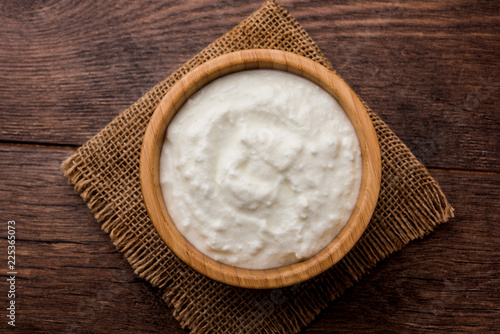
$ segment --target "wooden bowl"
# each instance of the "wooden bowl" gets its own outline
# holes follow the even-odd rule
[[[171,250],[186,263],[199,272],[217,281],[244,288],[275,288],[293,285],[311,278],[325,271],[339,261],[356,243],[368,224],[376,204],[380,187],[381,169],[380,151],[375,131],[365,108],[361,101],[345,82],[332,72],[312,60],[290,53],[273,50],[248,50],[228,54],[209,61],[195,68],[173,86],[161,100],[151,119],[145,135],[141,153],[140,168],[141,186],[145,204],[155,228]],[[215,79],[231,73],[251,69],[264,69],[262,68],[286,71],[309,79],[320,86],[337,100],[354,126],[360,145],[362,160],[362,175],[360,191],[353,213],[345,226],[332,242],[310,259],[290,265],[271,269],[258,270],[238,268],[218,262],[202,253],[186,240],[176,227],[169,214],[162,193],[159,180],[159,164],[161,151],[167,127],[171,120],[187,99],[200,89]]]

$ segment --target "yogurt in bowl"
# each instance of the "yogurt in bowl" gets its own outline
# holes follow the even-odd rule
[[[193,95],[179,110],[168,126],[162,150],[159,169],[162,192],[169,213],[177,228],[192,245],[212,259],[235,267],[253,269],[267,269],[285,266],[311,258],[333,240],[347,222],[357,201],[361,179],[361,152],[355,130],[339,103],[321,87],[307,79],[288,72],[269,69],[256,69],[229,74],[212,82]]]
[[[366,109],[354,92],[336,74],[312,60],[290,53],[274,50],[247,50],[220,56],[193,69],[171,87],[155,109],[146,131],[141,152],[140,171],[141,187],[145,205],[155,229],[167,245],[181,260],[202,274],[220,282],[244,288],[275,288],[293,285],[311,278],[333,266],[353,247],[367,226],[377,202],[381,170],[380,150],[374,128]]]

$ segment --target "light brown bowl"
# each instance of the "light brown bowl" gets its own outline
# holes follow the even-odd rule
[[[199,272],[215,280],[235,286],[249,288],[274,288],[288,286],[307,280],[325,271],[339,261],[356,243],[367,226],[376,204],[380,187],[381,169],[380,151],[375,131],[365,108],[360,100],[347,84],[335,74],[312,60],[290,53],[273,50],[248,50],[228,54],[209,61],[195,68],[173,86],[162,99],[152,117],[146,132],[141,152],[140,171],[141,186],[145,204],[155,228],[171,250],[186,263]],[[169,214],[162,193],[159,180],[159,165],[161,150],[168,124],[187,99],[208,83],[227,74],[244,70],[261,68],[283,70],[307,78],[320,86],[335,98],[343,108],[354,127],[360,143],[362,162],[362,177],[360,191],[353,213],[345,226],[332,242],[310,259],[294,264],[273,269],[255,270],[238,268],[215,261],[202,253],[186,240],[176,227]]]

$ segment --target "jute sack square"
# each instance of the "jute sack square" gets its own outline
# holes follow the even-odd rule
[[[139,178],[139,160],[142,141],[149,120],[158,103],[172,85],[190,70],[208,60],[223,54],[239,50],[256,48],[279,49],[305,56],[333,70],[331,65],[314,42],[293,17],[273,0],[269,0],[260,9],[202,51],[178,70],[152,89],[67,159],[62,166],[65,175],[79,193],[118,249],[130,263],[136,274],[158,288],[165,302],[174,309],[174,315],[184,327],[195,333],[295,333],[314,319],[316,315],[347,288],[353,285],[364,273],[390,254],[399,250],[410,241],[422,237],[432,231],[434,227],[453,216],[453,210],[435,181],[409,150],[378,116],[367,107],[377,133],[382,155],[382,181],[380,195],[373,217],[365,233],[353,249],[334,267],[312,280],[287,288],[275,290],[251,290],[232,287],[216,282],[196,272],[179,260],[166,246],[154,228],[143,203]]]

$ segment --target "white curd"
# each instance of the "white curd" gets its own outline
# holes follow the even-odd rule
[[[310,258],[332,241],[349,219],[357,200],[361,177],[361,154],[355,130],[337,101],[317,85],[303,78],[286,72],[274,70],[249,70],[228,75],[214,81],[195,94],[183,105],[169,125],[162,150],[160,164],[160,179],[162,191],[170,216],[179,230],[198,250],[217,261],[242,268],[263,269],[284,266]]]

